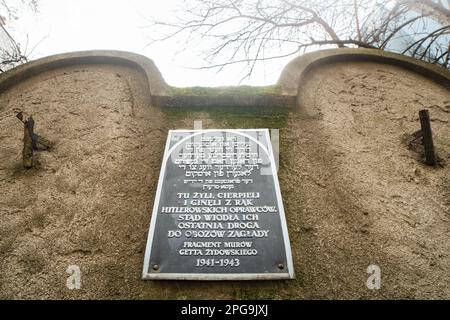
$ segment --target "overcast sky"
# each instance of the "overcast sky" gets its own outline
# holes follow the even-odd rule
[[[147,56],[154,61],[168,83],[175,86],[204,86],[237,85],[243,76],[242,66],[234,66],[219,72],[211,70],[193,70],[189,68],[205,65],[195,48],[188,48],[180,53],[176,53],[182,46],[174,41],[159,43],[150,47],[146,46],[155,34],[155,29],[148,26],[149,22],[146,18],[157,17],[163,20],[171,16],[176,8],[180,6],[181,0],[39,0],[38,13],[34,14],[30,11],[24,12],[19,20],[6,24],[24,48],[27,34],[29,38],[28,51],[39,42],[31,55],[32,59],[58,53],[83,50],[100,49],[110,49],[130,51]],[[252,78],[244,80],[241,84],[262,85],[275,84],[282,69],[290,59],[285,60],[268,62],[258,68]]]

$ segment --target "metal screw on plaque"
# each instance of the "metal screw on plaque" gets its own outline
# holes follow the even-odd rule
[[[419,117],[421,126],[421,130],[416,131],[412,135],[412,140],[410,144],[414,142],[420,138],[424,147],[425,159],[426,164],[432,166],[436,166],[436,156],[434,148],[429,112],[429,111],[425,109],[419,111]]]
[[[159,265],[158,264],[154,264],[153,266],[153,270],[157,271],[159,269]]]
[[[278,263],[278,268],[281,270],[285,269],[284,268],[284,266],[281,262],[279,265]]]

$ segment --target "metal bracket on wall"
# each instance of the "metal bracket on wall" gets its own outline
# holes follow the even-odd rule
[[[24,125],[24,145],[22,154],[23,158],[23,166],[26,168],[32,168],[34,164],[33,153],[35,151],[48,150],[52,147],[52,143],[46,139],[34,133],[34,126],[35,122],[30,114],[27,120],[24,119],[23,111],[21,111],[15,115]]]
[[[431,128],[429,112],[427,109],[419,110],[419,116],[421,127],[421,129],[417,131],[412,134],[412,139],[410,143],[414,142],[419,139],[421,139],[421,142],[424,147],[425,159],[426,164],[431,166],[435,166],[437,162],[434,147]]]

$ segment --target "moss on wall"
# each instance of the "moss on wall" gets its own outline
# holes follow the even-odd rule
[[[247,106],[243,107],[211,108],[199,107],[191,107],[187,110],[180,107],[163,109],[163,112],[167,118],[168,122],[172,124],[174,128],[183,127],[181,121],[193,128],[193,121],[197,120],[203,120],[207,119],[211,121],[205,121],[206,125],[210,123],[219,128],[259,128],[278,129],[286,127],[289,112],[288,108],[258,107]]]
[[[168,86],[166,93],[169,96],[204,96],[239,95],[281,95],[282,90],[280,85],[271,85],[269,86],[232,86],[210,87],[202,87],[198,86],[192,87],[176,87]]]

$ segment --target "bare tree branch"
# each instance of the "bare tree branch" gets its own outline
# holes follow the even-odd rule
[[[425,1],[425,5],[417,6],[420,1],[406,0],[283,0],[191,0],[185,2],[184,16],[173,21],[154,22],[154,26],[166,28],[166,35],[152,41],[164,41],[187,34],[188,42],[195,42],[200,49],[205,42],[210,46],[202,50],[207,65],[199,68],[223,68],[230,65],[241,63],[247,68],[247,77],[252,73],[257,63],[268,60],[278,59],[301,54],[316,47],[323,46],[339,47],[352,46],[402,52],[422,60],[439,64],[448,68],[446,52],[449,41],[448,34],[448,23],[439,27],[439,31],[431,30],[436,24],[435,13],[446,17],[448,9],[442,1]]]
[[[7,25],[9,20],[17,19],[20,13],[20,8],[17,3],[10,3],[10,1],[4,0],[0,0],[0,13],[6,15],[6,17],[0,16],[1,20],[0,25],[0,72],[3,72],[11,68],[28,61],[27,57],[28,43],[28,38],[25,48],[25,53],[22,51],[20,46],[11,34],[6,29],[5,25]],[[36,12],[37,10],[37,0],[21,0],[21,4]]]

